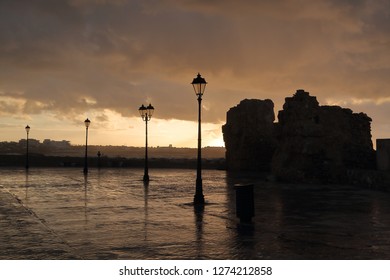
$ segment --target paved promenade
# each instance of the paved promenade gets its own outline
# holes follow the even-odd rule
[[[237,224],[234,184],[255,179],[229,177],[224,171],[210,170],[203,172],[204,192],[207,203],[203,210],[196,209],[189,203],[193,200],[195,176],[193,170],[151,170],[153,175],[149,185],[144,185],[142,181],[143,169],[106,169],[99,171],[92,170],[86,178],[79,169],[33,169],[29,171],[0,169],[0,260],[13,259],[59,259],[63,260],[74,259],[96,260],[103,259],[245,259],[390,259],[390,193],[348,186],[324,185],[294,185],[278,184],[256,181],[254,194],[255,204],[255,216],[253,220],[253,230],[243,231]]]
[[[1,231],[0,240],[0,259],[27,259],[31,260],[36,259],[81,259],[72,252],[72,248],[45,225],[45,222],[40,220],[34,213],[23,206],[22,202],[15,197],[0,188],[0,227]]]

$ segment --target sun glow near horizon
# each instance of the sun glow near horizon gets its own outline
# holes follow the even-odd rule
[[[91,122],[88,132],[88,145],[136,146],[145,146],[145,122],[139,117],[125,117],[118,113],[111,110],[106,109],[102,111],[90,111],[84,115],[78,116],[78,119],[74,116],[59,119],[55,114],[44,114],[30,115],[19,119],[7,118],[7,125],[2,126],[3,133],[1,141],[18,141],[27,137],[24,128],[27,124],[32,128],[29,135],[30,139],[36,139],[42,141],[45,139],[70,141],[72,145],[85,145],[85,130],[84,121],[87,117]],[[197,122],[193,121],[186,121],[174,119],[167,120],[154,117],[148,122],[148,146],[167,146],[171,145],[175,147],[197,147]],[[224,146],[221,128],[222,124],[206,123],[202,123],[202,146]]]

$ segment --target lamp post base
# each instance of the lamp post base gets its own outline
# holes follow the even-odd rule
[[[196,188],[194,198],[194,205],[200,205],[205,203],[203,192],[203,186],[200,170],[199,168],[197,172],[196,184]]]
[[[202,194],[195,194],[194,199],[194,205],[201,205],[205,204],[204,195]]]
[[[88,174],[88,168],[84,168],[83,172],[84,174]]]

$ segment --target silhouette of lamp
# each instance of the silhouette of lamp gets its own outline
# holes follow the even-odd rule
[[[203,77],[198,73],[197,77],[193,79],[192,83],[198,102],[198,143],[197,166],[196,189],[194,199],[194,205],[203,205],[205,201],[204,200],[201,171],[202,167],[201,156],[201,105],[202,97],[204,93],[205,89],[207,83]]]
[[[88,129],[90,125],[91,121],[87,118],[84,122],[86,129],[86,136],[85,153],[84,170],[83,169],[84,174],[88,174],[88,163],[87,159],[88,153]]]
[[[25,128],[27,136],[26,139],[26,164],[25,166],[26,170],[29,169],[29,136],[30,128],[28,124]]]
[[[101,160],[100,162],[101,153],[99,150],[97,154],[98,158],[98,168],[102,167],[101,166]]]
[[[148,166],[148,121],[150,121],[154,111],[154,107],[150,104],[146,107],[142,104],[143,105],[139,108],[139,112],[141,116],[143,121],[145,121],[145,131],[146,135],[145,140],[145,159],[143,182],[147,182],[149,181]]]

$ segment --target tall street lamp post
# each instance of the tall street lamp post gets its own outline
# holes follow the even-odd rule
[[[202,178],[201,171],[202,167],[201,156],[201,103],[203,94],[207,83],[204,78],[201,77],[200,73],[198,73],[197,77],[193,79],[192,83],[196,96],[197,94],[198,106],[198,143],[197,166],[196,189],[196,190],[194,198],[194,204],[197,205],[202,205],[205,203],[204,198],[202,184]]]
[[[25,166],[26,170],[29,169],[29,134],[30,128],[28,124],[25,128],[27,134],[26,141],[26,164]]]
[[[143,105],[139,108],[139,112],[143,120],[144,121],[145,121],[146,126],[145,151],[145,166],[143,180],[144,182],[148,182],[149,181],[148,166],[148,121],[150,121],[154,111],[154,107],[150,104],[146,107],[142,104]]]
[[[86,129],[86,136],[85,153],[84,170],[84,174],[88,174],[88,165],[87,156],[88,152],[87,154],[88,148],[87,150],[88,146],[88,129],[90,125],[91,121],[87,118],[84,122]]]

